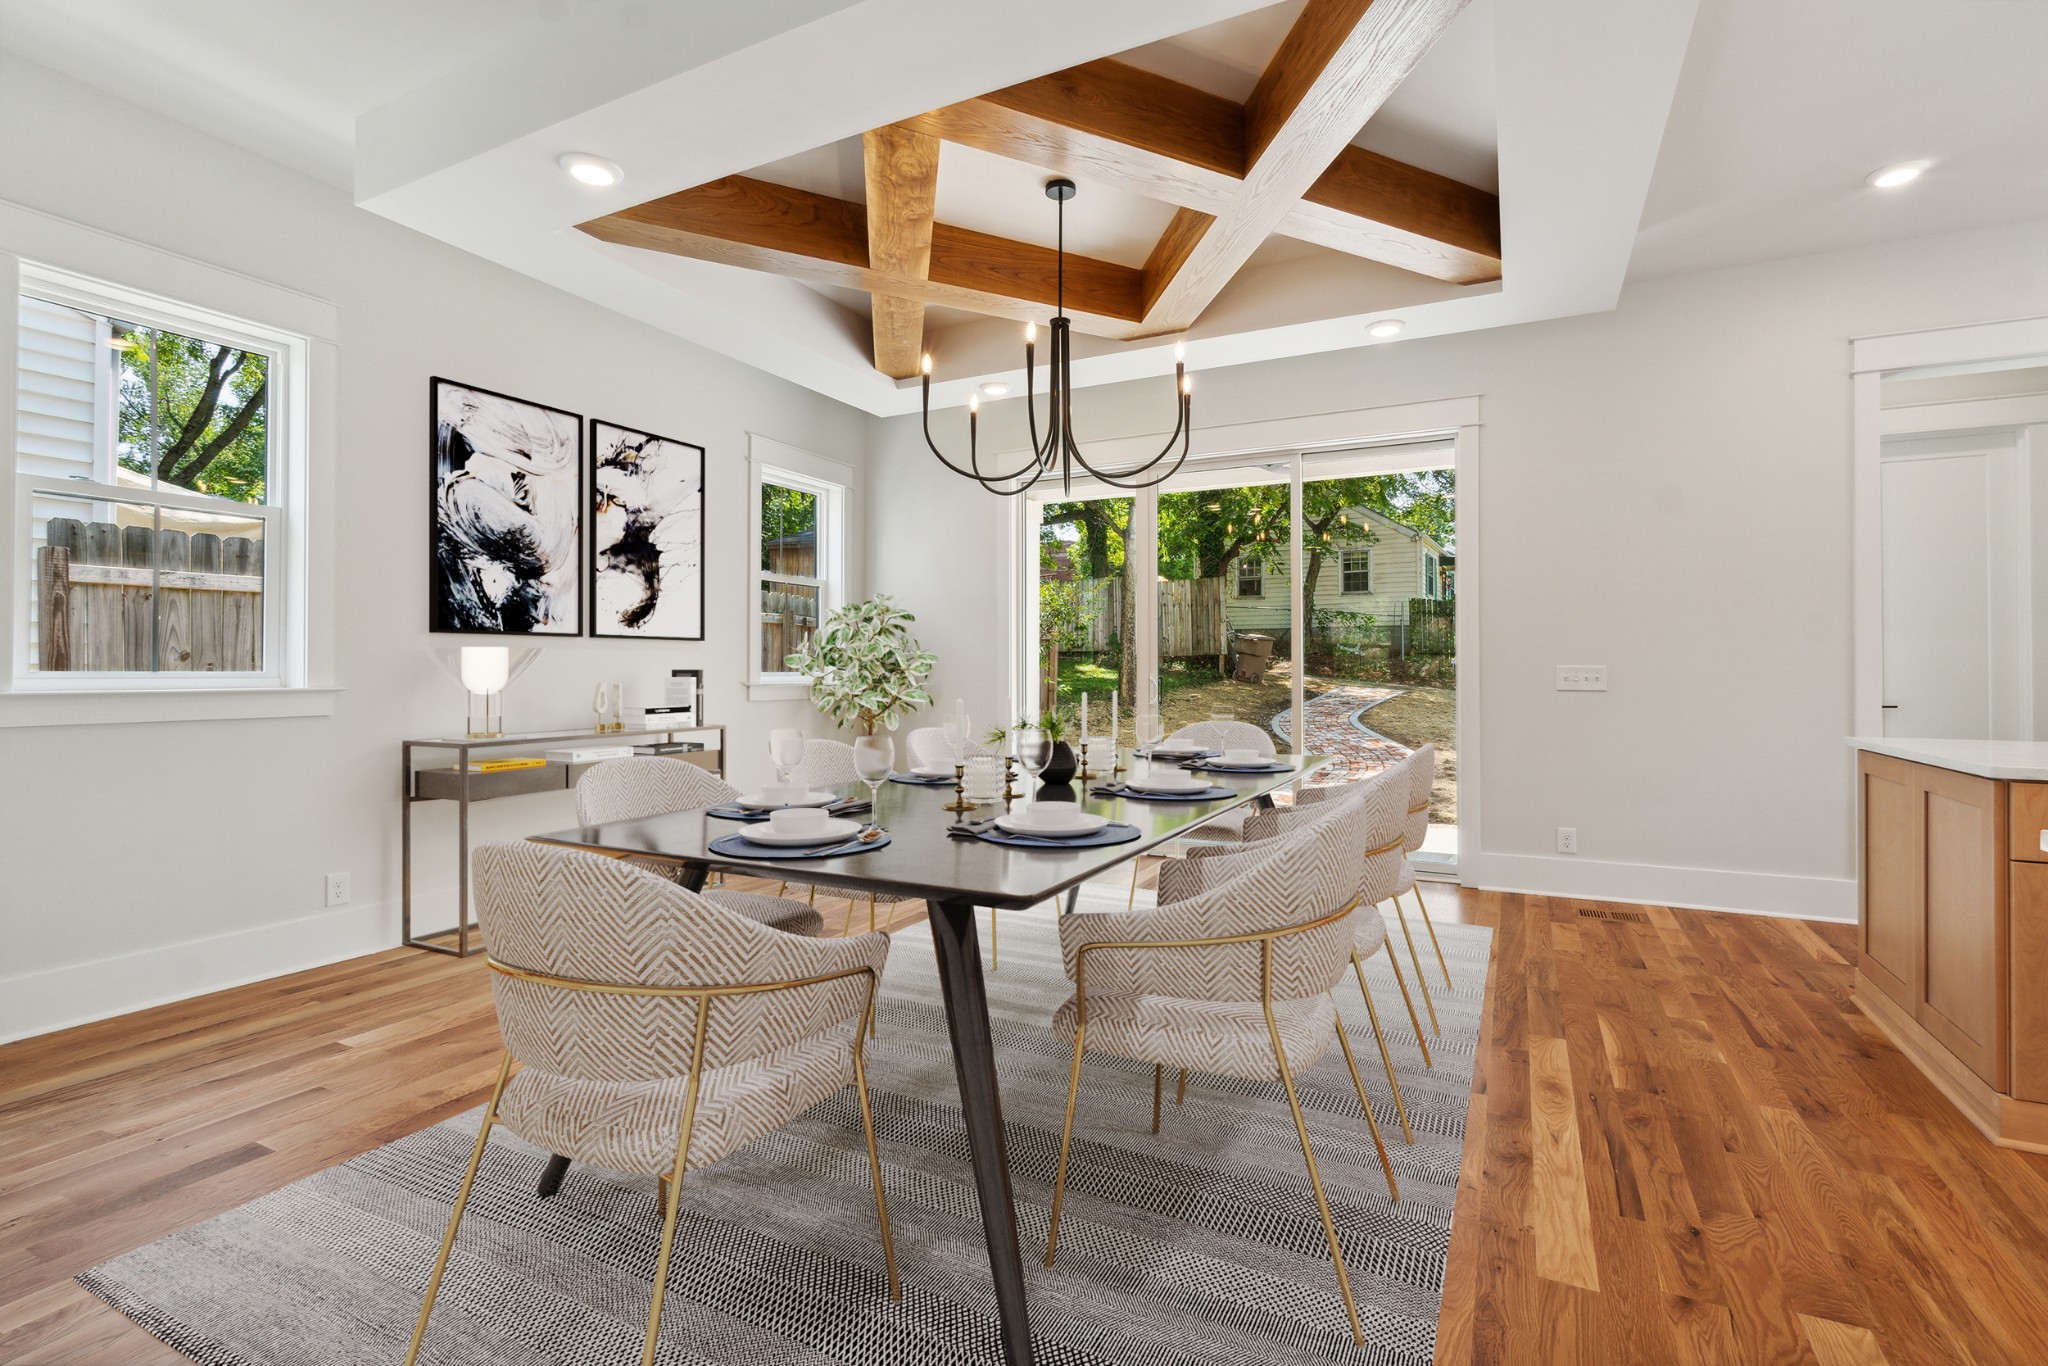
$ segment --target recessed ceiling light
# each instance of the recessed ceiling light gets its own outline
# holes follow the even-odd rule
[[[1390,338],[1398,335],[1405,330],[1405,322],[1398,319],[1383,319],[1370,325],[1368,331],[1371,336],[1378,338]]]
[[[1877,188],[1897,188],[1918,179],[1932,164],[1929,160],[1914,160],[1884,167],[1867,176],[1867,184]]]
[[[574,179],[586,185],[597,187],[608,187],[618,184],[623,178],[622,168],[615,162],[588,153],[566,153],[559,160],[559,164]]]
[[[990,381],[979,384],[979,391],[981,395],[992,398],[997,398],[1007,395],[1010,391],[1010,384],[998,381]]]

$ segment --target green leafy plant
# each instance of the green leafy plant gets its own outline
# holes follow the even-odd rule
[[[922,649],[906,625],[916,619],[884,594],[840,607],[798,651],[785,657],[786,667],[809,678],[812,700],[819,710],[843,726],[856,727],[864,734],[874,734],[878,725],[894,731],[901,716],[933,701],[922,685],[936,665],[936,655]]]
[[[1052,709],[1035,721],[1029,718],[1019,717],[1013,728],[1018,730],[1035,727],[1043,732],[1050,743],[1057,744],[1067,740],[1071,722],[1067,714],[1058,709]],[[1004,733],[995,731],[991,736]]]

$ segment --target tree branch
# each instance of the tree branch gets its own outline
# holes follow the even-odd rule
[[[230,447],[245,433],[264,404],[267,388],[267,375],[230,420],[227,426],[204,446],[193,459],[169,476],[159,475],[184,487],[194,488],[198,479],[216,458]]]
[[[157,472],[159,478],[177,482],[171,474],[210,425],[217,409],[222,388],[239,372],[249,353],[224,347],[213,357],[206,386],[199,399],[181,427],[180,433],[172,445],[160,458]],[[231,356],[232,362],[224,365]]]

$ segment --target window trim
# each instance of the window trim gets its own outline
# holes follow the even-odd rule
[[[1440,599],[1440,557],[1434,552],[1424,549],[1422,566],[1423,572],[1423,598],[1433,601]]]
[[[852,469],[837,463],[756,435],[750,437],[749,474],[749,559],[752,567],[746,596],[749,700],[795,700],[809,697],[809,684],[803,675],[786,670],[769,671],[761,667],[762,632],[759,593],[764,582],[818,584],[820,623],[845,602],[849,503],[852,491]],[[817,579],[775,573],[760,567],[759,558],[762,535],[762,485],[773,484],[810,493],[819,498]]]
[[[16,687],[17,631],[13,621],[0,628],[0,728],[332,715],[335,708],[333,600],[333,478],[324,456],[334,447],[338,309],[326,300],[0,199],[0,287],[44,296],[60,283],[88,287],[89,302],[125,317],[164,316],[167,324],[267,342],[282,338],[290,355],[274,384],[270,422],[288,462],[271,470],[271,497],[289,514],[289,547],[265,551],[281,601],[291,605],[276,656],[284,677],[254,686],[229,683],[252,675],[199,674],[191,685],[163,686],[163,674],[141,687],[109,688],[101,678],[86,686]],[[0,470],[0,601],[25,625],[29,557],[17,551],[17,473],[10,458]],[[0,326],[0,449],[14,450],[18,329]]]
[[[1368,596],[1373,593],[1372,581],[1373,577],[1372,549],[1369,545],[1362,547],[1348,547],[1341,549],[1339,559],[1340,595]],[[1363,556],[1365,565],[1366,585],[1363,589],[1351,589],[1344,580],[1350,569],[1345,560],[1353,555]]]
[[[1237,569],[1234,596],[1241,599],[1249,598],[1263,600],[1265,596],[1264,588],[1266,578],[1265,565],[1240,561]],[[1256,591],[1249,593],[1245,592],[1245,585],[1248,579],[1256,579],[1258,586]],[[1247,569],[1252,571],[1247,575]]]

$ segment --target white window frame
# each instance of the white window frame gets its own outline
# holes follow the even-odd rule
[[[847,589],[848,512],[854,472],[848,467],[757,435],[750,438],[749,475],[749,556],[751,567],[747,590],[749,700],[794,700],[809,697],[809,686],[803,675],[787,670],[768,670],[761,667],[762,631],[760,593],[764,584],[783,583],[818,586],[820,623],[845,602]],[[762,485],[772,484],[813,494],[818,500],[817,578],[775,574],[762,568],[759,560],[762,537]]]
[[[333,514],[320,506],[331,491],[332,476],[313,459],[333,441],[332,403],[314,401],[314,392],[333,393],[339,315],[331,304],[230,271],[0,201],[0,284],[14,311],[0,328],[0,450],[9,453],[0,472],[0,599],[13,615],[0,644],[0,730],[9,727],[329,715],[334,709],[332,626],[321,609],[331,603],[330,551],[319,545]],[[248,346],[273,356],[267,419],[273,445],[263,507],[168,490],[153,491],[85,480],[41,478],[18,473],[13,464],[19,297],[25,294],[177,332]],[[27,634],[34,570],[29,554],[32,502],[36,493],[151,503],[265,522],[265,669],[260,673],[31,674]]]
[[[1440,599],[1440,585],[1439,576],[1440,558],[1436,553],[1425,550],[1423,554],[1422,566],[1423,570],[1423,597],[1430,600]]]
[[[1373,568],[1371,547],[1366,547],[1348,547],[1341,550],[1339,563],[1340,595],[1372,595]],[[1366,586],[1361,589],[1352,590],[1344,580],[1350,569],[1346,562],[1353,555],[1362,556],[1365,564]]]
[[[1237,569],[1234,591],[1234,596],[1240,599],[1253,599],[1263,601],[1266,576],[1264,564],[1251,564],[1240,562]],[[1258,583],[1258,591],[1254,593],[1244,592],[1244,586],[1248,579],[1256,579]],[[1253,572],[1247,573],[1247,568]]]

